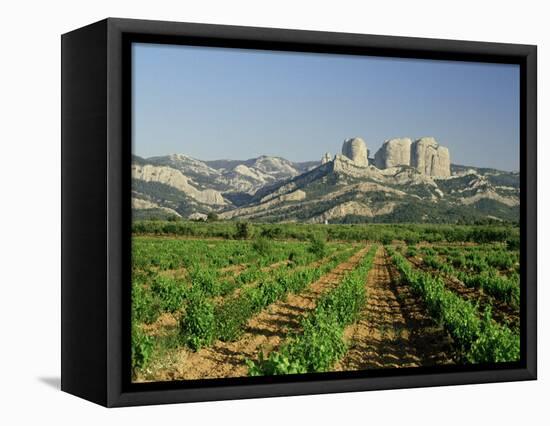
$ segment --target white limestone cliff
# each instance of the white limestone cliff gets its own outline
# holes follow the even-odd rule
[[[448,148],[439,145],[433,137],[424,137],[416,140],[411,147],[411,161],[410,165],[415,168],[421,173],[429,176],[440,177],[451,176],[450,165],[450,154]]]
[[[365,167],[368,166],[368,152],[366,144],[362,138],[355,137],[345,140],[342,147],[342,154],[354,162],[357,166],[361,166]]]
[[[375,153],[375,166],[380,169],[384,169],[399,166],[409,166],[411,159],[411,148],[412,142],[410,138],[393,138],[385,141],[381,148]]]

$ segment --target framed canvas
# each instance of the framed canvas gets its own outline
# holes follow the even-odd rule
[[[62,35],[62,390],[106,406],[120,406],[509,381],[536,379],[536,46],[135,20],[110,18]]]

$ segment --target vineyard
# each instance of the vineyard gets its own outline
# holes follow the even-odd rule
[[[173,224],[166,222],[134,224],[132,256],[132,372],[134,381],[166,381],[443,365],[518,361],[520,354],[519,321],[520,293],[518,228],[492,227],[424,226],[330,225],[326,228],[310,225],[251,226],[247,224]]]

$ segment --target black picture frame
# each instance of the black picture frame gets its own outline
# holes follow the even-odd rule
[[[537,160],[537,46],[524,45],[261,28],[109,18],[62,35],[62,311],[61,384],[62,390],[108,407],[372,390],[526,380],[537,379],[537,354],[537,203],[536,192]],[[130,278],[129,274],[131,221],[130,187],[131,127],[131,67],[130,46],[131,42],[145,42],[292,51],[333,53],[520,64],[520,167],[521,361],[497,366],[472,366],[466,369],[406,369],[363,374],[330,373],[295,376],[204,380],[200,381],[132,384],[130,378]]]

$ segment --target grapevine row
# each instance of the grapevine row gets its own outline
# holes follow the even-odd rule
[[[276,301],[281,300],[289,293],[297,293],[341,263],[351,257],[355,250],[348,250],[337,254],[326,263],[316,267],[306,267],[298,271],[284,273],[261,282],[257,286],[245,288],[238,297],[232,298],[219,305],[215,304],[200,291],[191,292],[187,310],[180,323],[180,330],[183,341],[192,349],[197,350],[203,346],[207,346],[216,340],[231,341],[236,339],[242,334],[247,322],[252,316]]]
[[[475,363],[485,363],[515,361],[519,360],[520,348],[520,335],[512,331],[507,327],[495,323],[492,319],[490,310],[486,310],[481,316],[476,306],[447,289],[441,279],[423,271],[414,270],[410,263],[401,255],[390,248],[388,249],[393,261],[402,277],[424,301],[431,315],[436,319],[441,322],[454,340],[460,347],[467,361]]]
[[[346,353],[347,346],[343,338],[344,329],[348,325],[356,321],[358,315],[365,303],[366,295],[365,282],[377,250],[377,246],[372,246],[368,253],[357,268],[345,275],[340,285],[336,287],[320,299],[314,311],[303,319],[301,326],[301,333],[293,336],[277,351],[271,352],[266,358],[261,352],[257,362],[249,360],[249,376],[291,374],[326,371]]]
[[[520,293],[519,276],[515,275],[509,277],[498,274],[494,269],[482,269],[475,273],[470,273],[457,270],[449,263],[440,261],[436,256],[430,255],[424,256],[424,263],[428,266],[439,271],[456,278],[467,286],[474,288],[480,288],[488,294],[517,308],[519,305]]]

